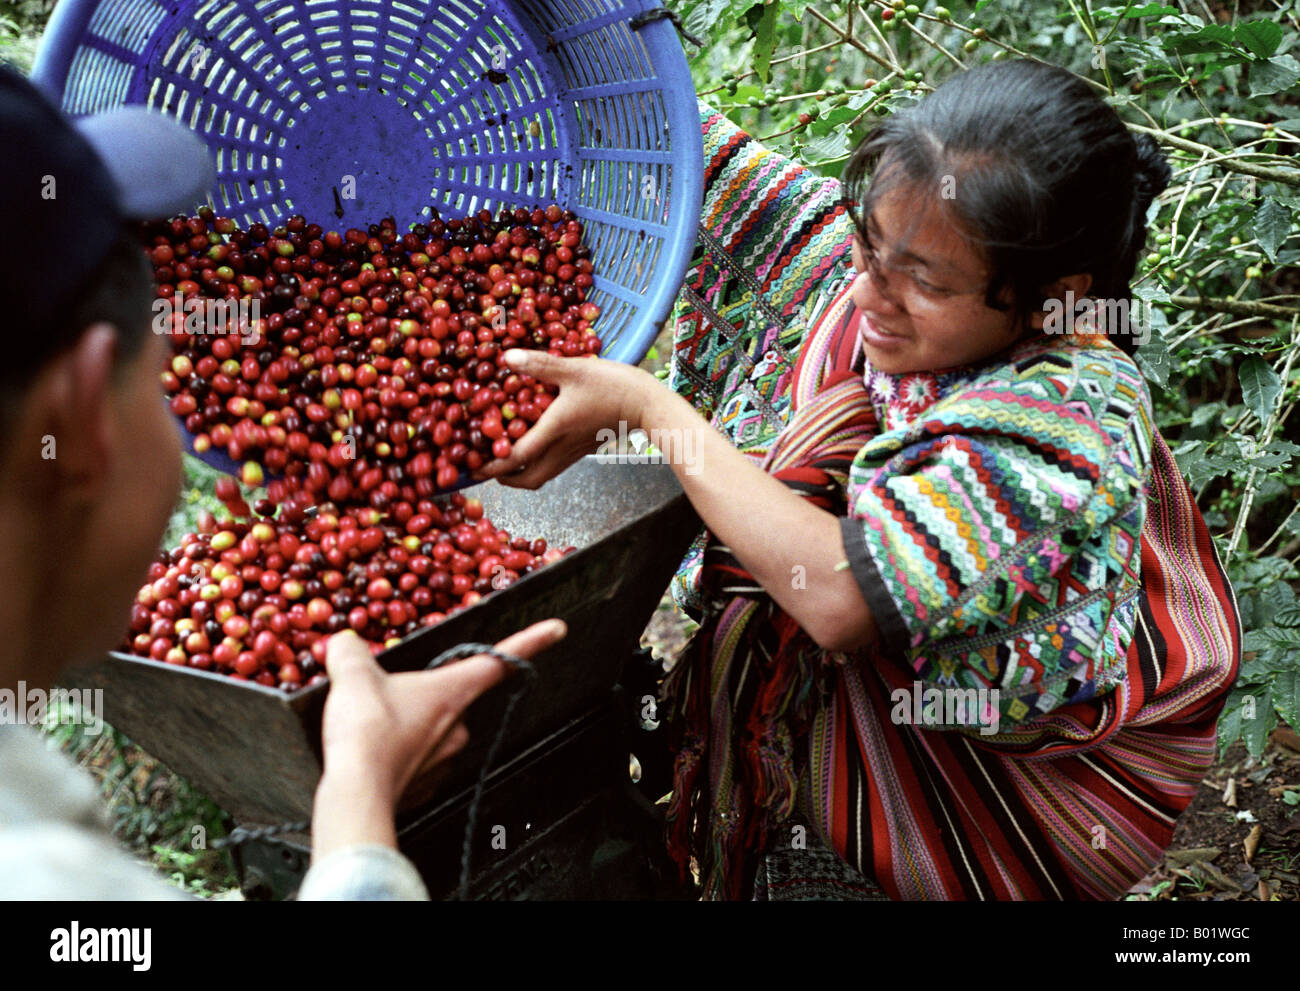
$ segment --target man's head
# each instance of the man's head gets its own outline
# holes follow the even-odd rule
[[[150,333],[151,279],[129,222],[192,210],[210,188],[211,164],[200,140],[176,123],[139,108],[125,108],[73,124],[23,77],[0,67],[0,130],[6,146],[0,166],[0,299],[4,299],[8,352],[0,367],[0,564],[8,578],[0,606],[0,685],[19,678],[46,683],[62,664],[110,646],[124,627],[131,595],[143,579],[175,498],[179,471],[179,439],[159,390],[158,376],[168,353],[165,340]]]

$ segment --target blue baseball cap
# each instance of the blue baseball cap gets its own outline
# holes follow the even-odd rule
[[[82,118],[71,118],[21,73],[0,64],[0,295],[18,333],[7,334],[18,369],[30,368],[72,341],[58,339],[59,332],[74,333],[80,329],[63,327],[58,315],[93,286],[96,274],[112,246],[134,221],[157,220],[192,212],[207,199],[216,175],[208,150],[197,135],[173,119],[139,106],[126,106]]]

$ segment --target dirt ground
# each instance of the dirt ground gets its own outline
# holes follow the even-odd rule
[[[1193,802],[1178,821],[1172,845],[1158,869],[1133,888],[1129,898],[1137,900],[1247,900],[1300,901],[1300,734],[1279,728],[1260,759],[1251,759],[1241,744],[1233,745],[1207,776]]]

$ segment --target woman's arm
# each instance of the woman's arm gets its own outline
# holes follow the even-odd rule
[[[662,451],[703,522],[790,616],[824,649],[842,651],[865,646],[877,640],[875,623],[850,570],[837,568],[845,559],[839,519],[806,501],[735,448],[688,404],[643,370],[602,359],[560,358],[533,351],[510,351],[505,357],[511,368],[559,386],[559,396],[536,425],[515,446],[510,458],[487,465],[481,474],[513,486],[536,488],[597,447],[601,428],[644,429]]]

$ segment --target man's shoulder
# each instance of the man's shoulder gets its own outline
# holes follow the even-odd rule
[[[30,726],[0,724],[0,898],[30,900],[68,899],[73,900],[170,899],[185,896],[128,856],[106,831],[103,806],[92,778]]]

